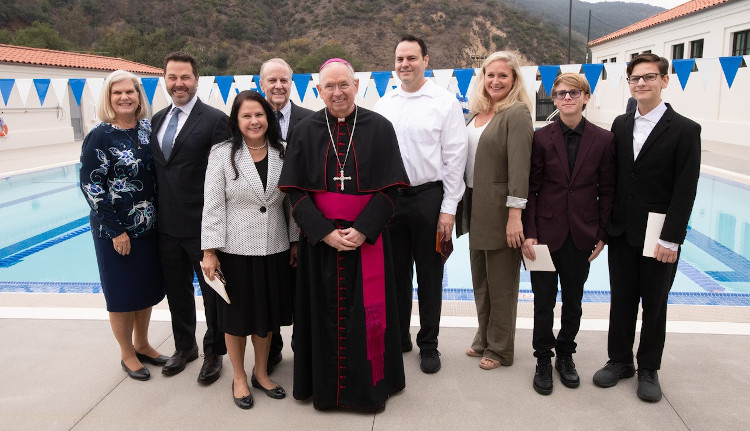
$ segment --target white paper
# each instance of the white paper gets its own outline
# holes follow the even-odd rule
[[[666,214],[656,213],[649,212],[646,231],[643,251],[642,256],[654,258],[654,251],[661,233],[665,219]]]
[[[525,266],[528,271],[557,271],[552,260],[548,246],[544,244],[533,245],[536,259],[532,261],[525,256],[523,256]]]
[[[211,280],[203,274],[202,270],[200,275],[202,275],[206,283],[213,289],[224,299],[227,304],[231,304],[230,300],[226,291],[225,286],[220,280],[218,276],[215,275],[213,280]],[[203,268],[202,260],[200,263],[201,268]]]

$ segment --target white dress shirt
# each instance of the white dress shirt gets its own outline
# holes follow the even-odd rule
[[[288,130],[290,121],[291,111],[291,101],[288,100],[287,102],[281,110],[282,116],[279,122],[281,131],[281,135],[282,139],[286,140],[287,138]]]
[[[648,137],[667,109],[665,102],[661,101],[659,105],[648,113],[644,115],[640,114],[639,109],[636,109],[634,116],[633,139],[633,146],[634,160],[637,158]],[[669,249],[673,251],[678,251],[679,244],[666,241],[659,239],[658,242],[661,246]]]
[[[428,79],[417,92],[406,92],[400,87],[386,94],[374,105],[374,111],[384,116],[393,124],[405,168],[412,186],[416,186],[430,182],[443,181],[444,194],[440,212],[455,215],[457,206],[463,194],[465,186],[463,178],[465,170],[468,150],[468,137],[460,104],[454,95],[439,87]]]
[[[194,95],[192,99],[188,103],[178,108],[181,110],[178,117],[178,123],[175,135],[175,139],[179,134],[186,121],[197,101],[197,95]],[[172,103],[171,108],[163,120],[157,135],[158,141],[163,151],[163,137],[166,131],[166,129],[174,113],[174,106]]]

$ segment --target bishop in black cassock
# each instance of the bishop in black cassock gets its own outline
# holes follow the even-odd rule
[[[356,93],[356,81],[351,73],[351,85],[339,88],[341,80],[330,90],[333,95],[351,89],[351,112],[342,119],[330,114],[330,94],[321,94],[329,107],[315,113],[300,122],[290,136],[279,186],[291,195],[293,215],[303,234],[300,239],[295,314],[294,397],[300,401],[312,396],[315,409],[339,407],[365,411],[380,411],[389,396],[405,387],[389,236],[386,227],[394,211],[394,197],[398,187],[408,186],[408,178],[402,163],[395,133],[391,123],[379,114],[354,105],[353,98]],[[350,227],[365,236],[364,244],[350,251],[339,251],[322,240],[333,231]],[[321,84],[326,83],[321,72]]]

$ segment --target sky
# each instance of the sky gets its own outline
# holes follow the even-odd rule
[[[688,0],[616,0],[631,3],[643,3],[661,7],[669,9],[687,2]],[[615,1],[613,0],[581,0],[590,3],[599,3],[605,1]]]

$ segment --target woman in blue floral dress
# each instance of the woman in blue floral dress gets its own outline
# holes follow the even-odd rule
[[[162,366],[168,360],[148,343],[148,329],[152,307],[163,299],[164,295],[159,259],[156,225],[156,196],[155,179],[149,139],[151,128],[146,116],[146,102],[137,78],[129,72],[118,70],[107,76],[97,110],[97,115],[103,122],[94,127],[84,139],[81,156],[80,182],[82,190],[91,208],[90,220],[102,287],[113,332],[121,350],[121,366],[132,379],[147,380],[150,375],[143,362]]]

